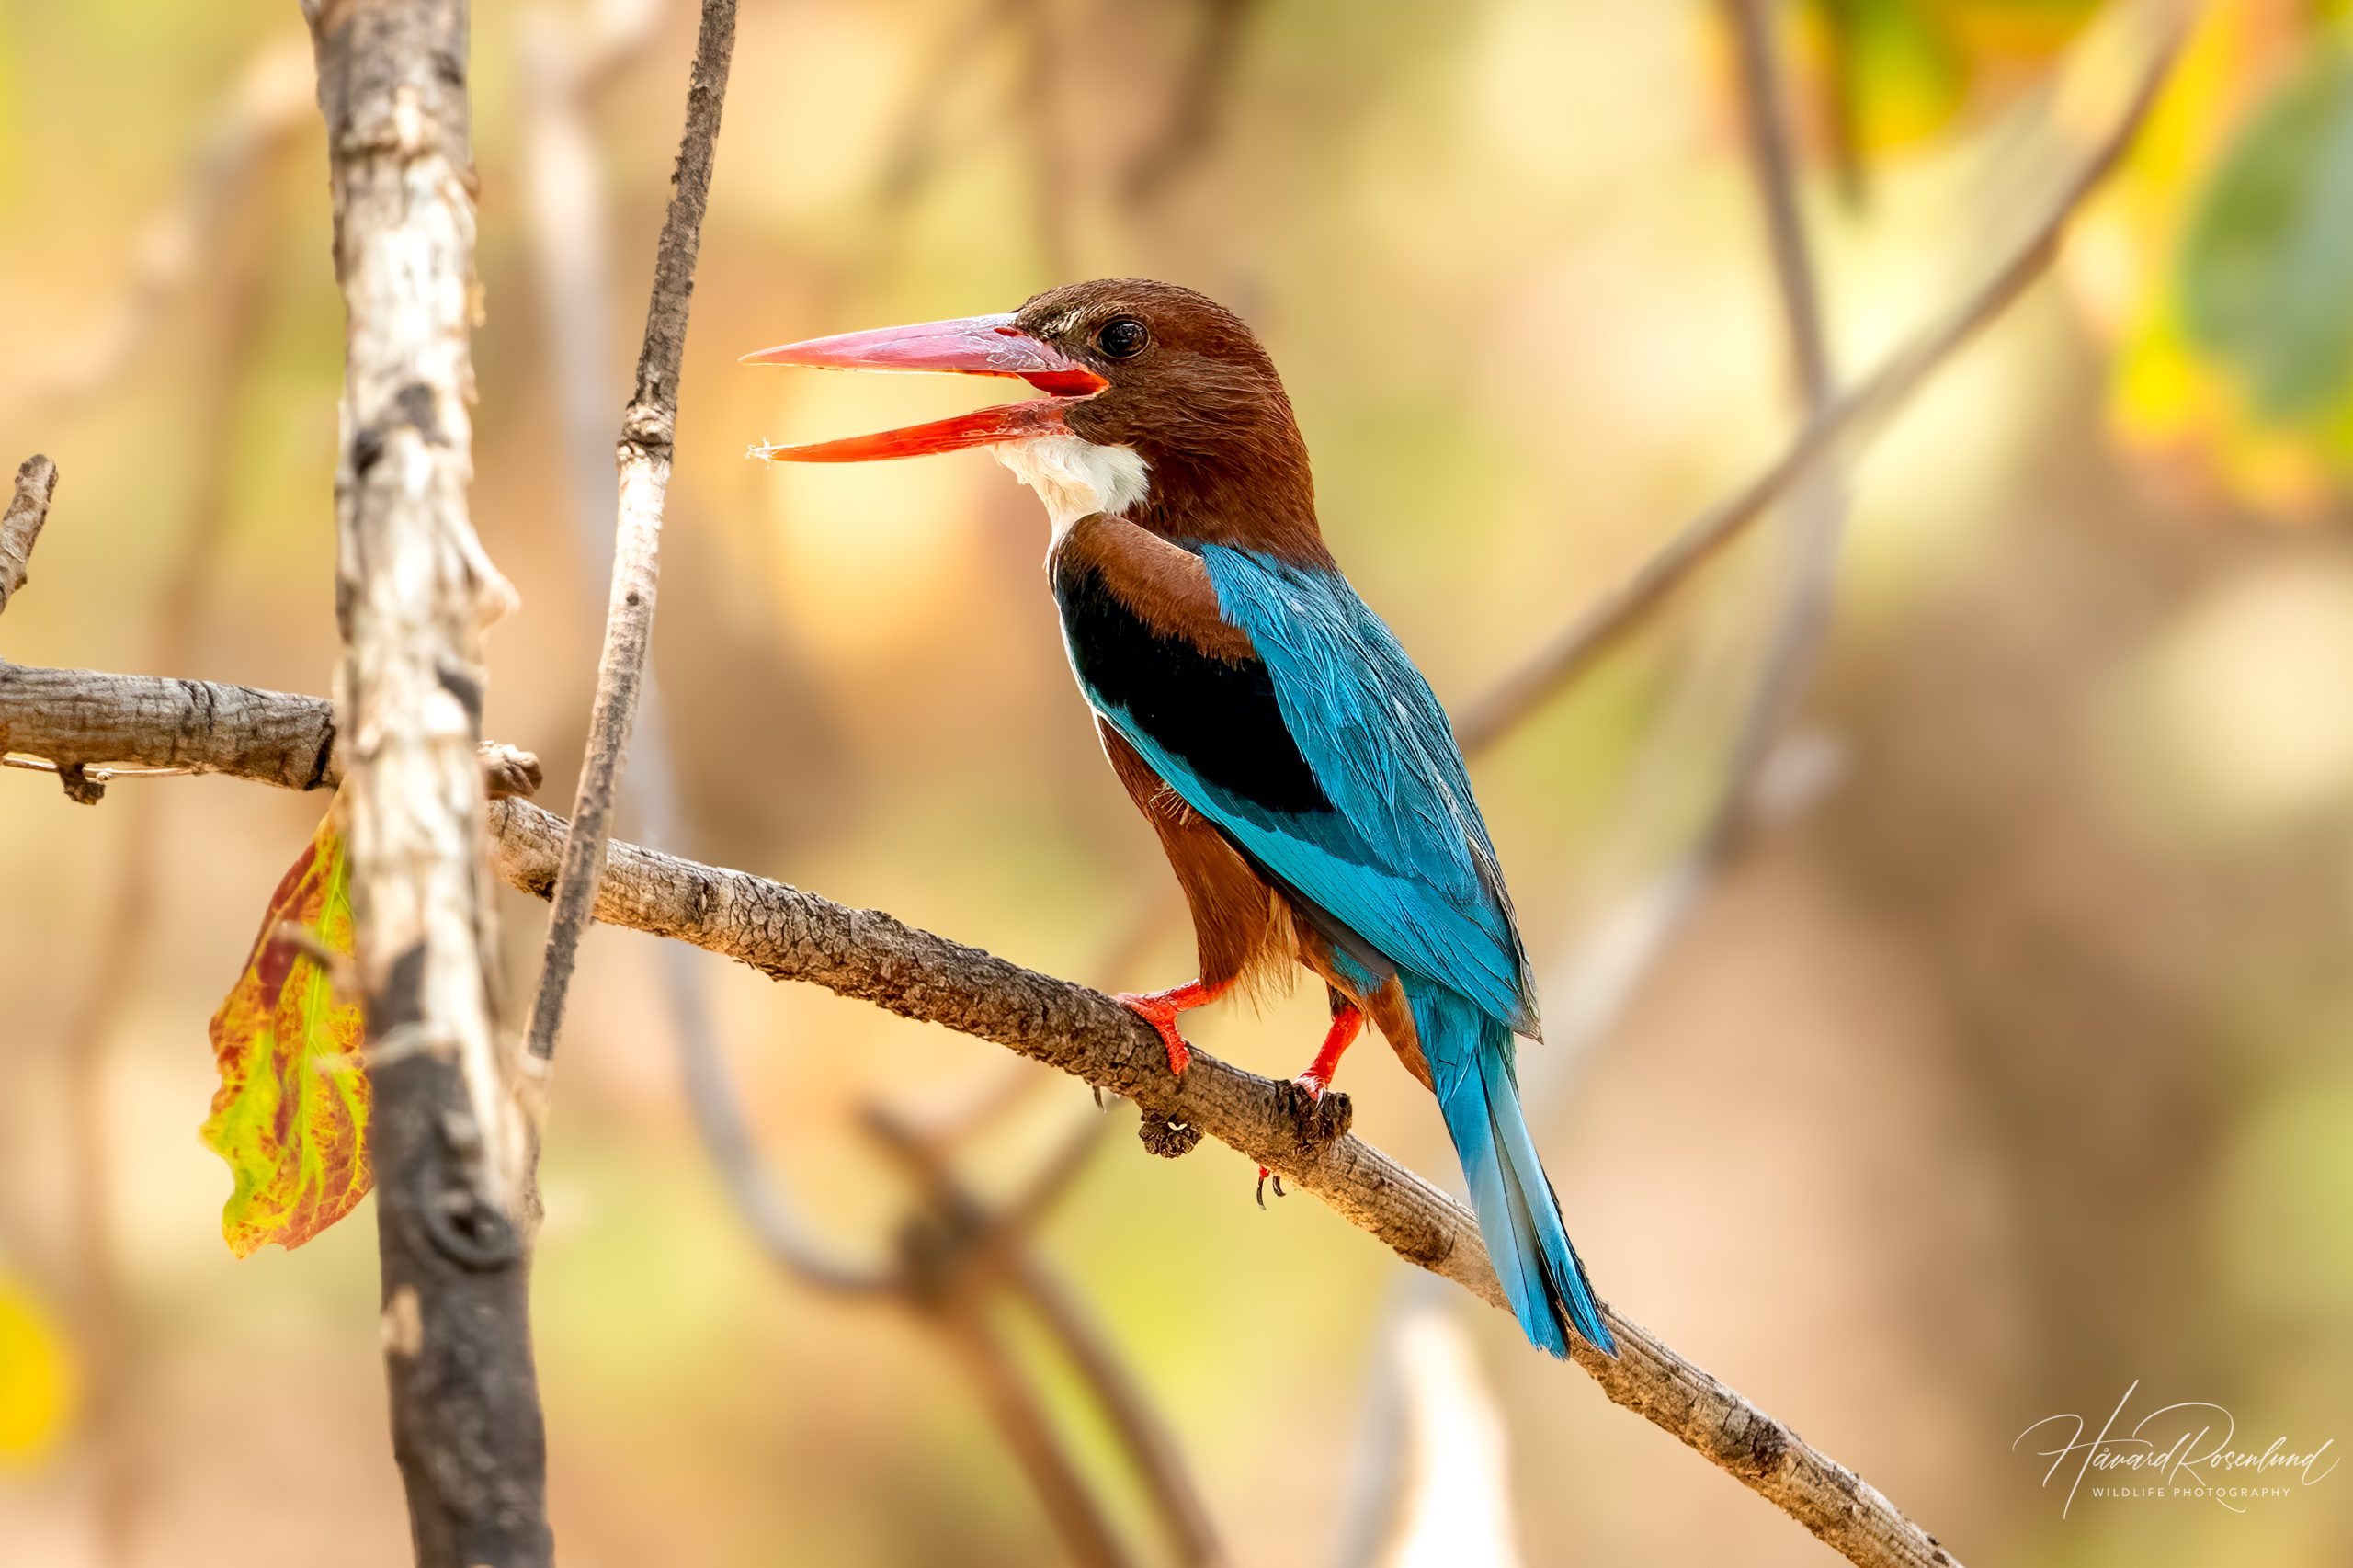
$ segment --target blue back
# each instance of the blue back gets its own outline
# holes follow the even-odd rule
[[[1571,1332],[1609,1354],[1613,1338],[1569,1238],[1518,1099],[1513,1034],[1536,1032],[1533,989],[1507,895],[1448,718],[1394,638],[1335,569],[1300,566],[1260,552],[1213,544],[1198,546],[1222,619],[1248,634],[1256,659],[1221,657],[1111,603],[1077,566],[1055,577],[1074,668],[1091,704],[1169,787],[1262,868],[1396,971],[1504,1292],[1531,1341],[1556,1356],[1568,1354]],[[1364,968],[1345,950],[1335,959],[1350,974]]]
[[[1097,706],[1171,788],[1268,869],[1340,921],[1402,970],[1439,982],[1522,1033],[1536,1030],[1533,990],[1506,892],[1449,723],[1431,690],[1390,631],[1336,571],[1291,564],[1257,552],[1215,544],[1199,547],[1224,619],[1247,632],[1267,669],[1282,721],[1333,809],[1305,812],[1278,812],[1211,783],[1121,710]]]

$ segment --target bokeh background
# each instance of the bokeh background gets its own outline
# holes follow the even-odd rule
[[[1881,1487],[1973,1564],[2325,1564],[2353,1561],[2353,1477],[2256,1504],[2064,1502],[2012,1439],[2050,1414],[2212,1400],[2262,1442],[2353,1444],[2353,62],[2340,5],[2222,0],[2205,6],[2145,136],[2032,288],[1860,456],[1834,631],[1759,812],[1599,1028],[1557,1023],[1708,810],[1787,574],[1787,519],[1767,526],[1476,770],[1557,1024],[1526,1062],[1540,1137],[1584,1254],[1609,1300]],[[678,851],[783,879],[1108,988],[1172,983],[1191,971],[1155,846],[1103,766],[1058,646],[1036,503],[981,455],[793,472],[742,460],[747,442],[841,435],[974,406],[971,383],[744,369],[739,352],[815,333],[1004,308],[1069,277],[1143,273],[1196,285],[1244,311],[1281,365],[1311,445],[1333,548],[1458,711],[1782,444],[1799,419],[1722,12],[1701,3],[746,0],[689,340],[656,655],[665,710],[633,773]],[[217,1229],[228,1173],[196,1140],[214,1083],[204,1027],[324,801],[216,779],[119,780],[94,811],[16,771],[0,790],[0,1562],[34,1566],[398,1564],[406,1531],[384,1431],[371,1206],[304,1249],[233,1261]],[[342,331],[306,43],[292,6],[0,3],[0,453],[51,452],[65,476],[32,576],[0,630],[6,657],[324,691],[334,656],[329,505]],[[952,1339],[918,1312],[796,1281],[741,1224],[688,1115],[658,944],[601,928],[588,937],[550,1125],[535,1312],[561,1550],[571,1564],[1034,1563],[1064,1551]],[[1214,1143],[1175,1164],[1145,1157],[1125,1108],[1034,1240],[1165,1421],[1234,1562],[1824,1564],[1798,1527],[1304,1198],[1253,1206],[1251,1167]],[[523,605],[494,634],[488,729],[546,759],[551,807],[570,801],[601,623],[609,468],[679,117],[690,4],[479,6],[473,72],[482,210],[476,525]],[[2146,11],[2060,0],[1824,0],[1776,10],[1837,370],[1855,378],[1972,287],[2088,156],[2147,55]],[[745,1114],[806,1229],[841,1259],[891,1257],[912,1196],[869,1114],[982,1121],[949,1155],[979,1192],[1010,1192],[1096,1113],[1085,1088],[980,1043],[688,954]],[[1169,1556],[1125,1454],[1033,1323],[992,1307],[1017,1365],[1139,1562]],[[1377,1045],[1350,1063],[1358,1131],[1450,1183],[1438,1119]],[[1196,1017],[1206,1048],[1283,1074],[1313,1050],[1324,1002],[1311,988]],[[543,907],[503,904],[511,1022],[528,996]]]

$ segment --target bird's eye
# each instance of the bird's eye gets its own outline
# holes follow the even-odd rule
[[[1117,359],[1131,358],[1142,351],[1148,340],[1148,333],[1143,324],[1131,318],[1121,317],[1110,321],[1100,329],[1097,336],[1097,347],[1108,357]]]

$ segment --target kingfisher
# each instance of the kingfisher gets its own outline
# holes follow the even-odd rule
[[[810,445],[754,447],[753,456],[792,462],[868,461],[983,447],[1042,500],[1051,528],[1046,571],[1070,661],[1113,772],[1155,833],[1188,903],[1197,938],[1198,977],[1170,989],[1119,996],[1159,1033],[1174,1074],[1188,1063],[1181,1015],[1303,966],[1329,988],[1331,1027],[1297,1085],[1318,1101],[1368,1018],[1438,1103],[1506,1297],[1532,1343],[1564,1357],[1573,1333],[1607,1355],[1616,1348],[1539,1158],[1516,1082],[1516,1038],[1540,1039],[1533,978],[1503,874],[1449,721],[1427,681],[1338,568],[1319,528],[1309,455],[1273,360],[1240,317],[1196,291],[1158,281],[1110,278],[1051,289],[1007,312],[813,338],[745,355],[745,363],[1019,378],[1043,395],[908,427]]]

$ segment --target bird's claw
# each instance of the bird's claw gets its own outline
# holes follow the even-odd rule
[[[1292,1119],[1297,1142],[1302,1153],[1313,1153],[1347,1133],[1352,1121],[1352,1107],[1347,1096],[1328,1093],[1328,1081],[1311,1070],[1283,1085],[1279,1092],[1284,1108]],[[1265,1192],[1270,1178],[1278,1199],[1286,1196],[1280,1176],[1263,1165],[1257,1170],[1256,1203],[1265,1209]]]
[[[1149,1023],[1162,1040],[1172,1075],[1182,1076],[1189,1063],[1190,1049],[1177,1027],[1178,1009],[1158,996],[1122,992],[1113,998]]]
[[[1312,1074],[1302,1074],[1280,1089],[1281,1103],[1292,1121],[1299,1146],[1303,1153],[1315,1152],[1346,1134],[1352,1122],[1352,1106],[1347,1095],[1330,1093],[1323,1083]]]

